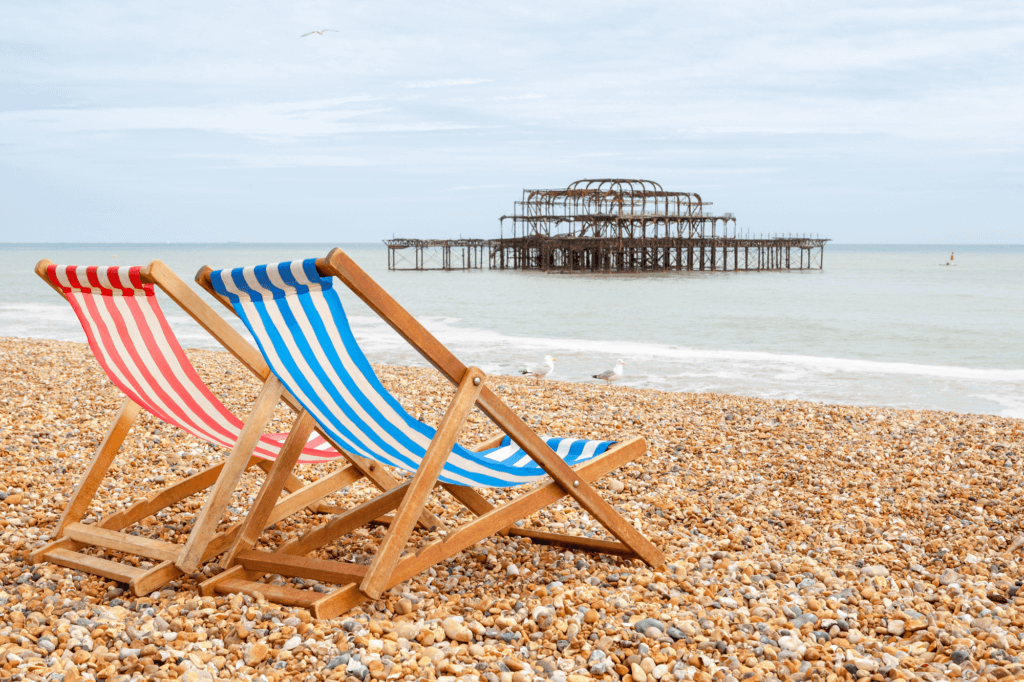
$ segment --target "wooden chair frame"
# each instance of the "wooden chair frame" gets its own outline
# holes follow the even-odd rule
[[[260,531],[304,508],[335,514],[339,508],[321,504],[320,500],[364,476],[385,492],[399,483],[374,462],[348,453],[326,438],[348,461],[348,465],[310,484],[301,480],[292,472],[305,444],[317,425],[270,371],[261,354],[163,263],[157,259],[140,270],[143,283],[156,285],[217,340],[264,384],[235,444],[224,461],[157,492],[91,525],[81,522],[142,408],[126,397],[52,533],[53,541],[29,554],[31,563],[46,561],[127,583],[136,596],[147,594],[227,549],[243,529],[240,522],[221,532],[215,532],[244,471],[255,465],[271,476],[276,462],[284,462],[272,487],[290,492],[285,498],[271,500]],[[184,545],[132,535],[121,530],[212,486]],[[274,463],[251,455],[278,403],[282,398],[298,415]],[[89,545],[141,556],[159,562],[147,570],[78,551]],[[34,270],[64,298],[64,292],[50,283],[46,271],[51,261],[43,259]],[[427,513],[419,520],[423,525],[434,526],[440,522]]]
[[[664,555],[590,486],[591,482],[645,453],[646,441],[640,436],[615,445],[599,456],[572,469],[486,385],[486,377],[479,368],[465,366],[342,251],[336,248],[315,263],[320,276],[338,278],[458,388],[416,472],[408,481],[339,515],[278,548],[274,553],[252,551],[260,530],[284,479],[281,471],[272,471],[221,564],[228,570],[200,584],[202,594],[242,592],[253,595],[259,593],[276,602],[308,608],[315,617],[326,618],[345,612],[365,600],[379,598],[383,592],[489,536],[501,532],[530,537],[535,542],[638,558],[655,568],[664,564]],[[551,481],[496,507],[470,487],[439,483],[438,477],[465,420],[474,406],[479,407],[502,432],[477,447],[478,452],[495,446],[506,434],[550,476]],[[440,484],[477,517],[413,554],[403,554],[415,524],[422,513],[431,491]],[[618,540],[613,541],[518,529],[512,524],[569,495]],[[304,555],[374,520],[386,522],[389,527],[370,566],[309,558]],[[327,595],[257,582],[267,572],[344,585]],[[195,280],[227,306],[231,304],[213,290],[210,278],[211,268],[202,268]],[[288,464],[280,458],[274,465],[282,468]]]

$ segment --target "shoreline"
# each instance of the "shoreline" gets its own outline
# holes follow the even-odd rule
[[[432,582],[415,577],[378,601],[330,621],[305,622],[300,609],[257,606],[241,598],[200,598],[190,576],[152,599],[120,594],[118,584],[47,564],[28,568],[19,559],[44,542],[122,397],[103,375],[84,343],[0,338],[0,451],[7,455],[0,490],[0,662],[8,671],[63,673],[66,681],[85,672],[175,678],[188,673],[255,679],[298,675],[337,680],[366,668],[366,679],[443,676],[486,679],[724,679],[894,679],[928,675],[935,679],[1006,671],[1024,675],[1024,646],[1015,635],[1024,624],[1017,593],[1023,567],[1015,553],[1024,542],[1023,420],[996,416],[685,393],[493,376],[495,391],[542,433],[600,438],[646,437],[649,454],[602,480],[597,489],[630,515],[669,558],[664,572],[604,555],[584,555],[492,537],[437,568]],[[107,515],[148,491],[156,474],[170,482],[224,455],[146,416],[133,430],[95,510]],[[414,415],[435,426],[455,389],[431,369],[375,365],[382,381]],[[189,350],[200,374],[231,410],[244,418],[259,387],[226,352]],[[570,503],[527,520],[532,527],[586,530],[590,519]],[[263,534],[267,548],[319,519],[305,512]],[[474,412],[459,439],[469,445],[494,433],[490,423]],[[337,543],[344,554],[372,553],[375,538],[356,536]],[[86,641],[63,637],[79,617],[97,623]],[[240,514],[260,481],[248,475],[234,500]],[[471,631],[470,641],[452,641],[445,620],[456,617]],[[174,541],[175,516],[147,532]],[[370,493],[358,486],[336,503],[346,506]],[[169,638],[156,618],[191,636]],[[290,415],[279,409],[273,429],[286,430]],[[302,630],[298,646],[283,649]],[[437,503],[438,515],[455,511]]]
[[[1004,395],[971,394],[978,387],[969,382],[1024,382],[1024,370],[1012,368],[973,367],[946,365],[932,365],[902,361],[884,361],[867,359],[753,351],[693,349],[680,350],[673,347],[664,347],[679,353],[681,357],[700,356],[705,360],[729,360],[745,363],[764,372],[770,388],[768,392],[784,390],[784,385],[772,385],[770,375],[796,365],[799,372],[814,368],[824,372],[823,376],[843,375],[844,370],[852,372],[843,383],[847,386],[869,375],[886,375],[887,382],[898,382],[900,377],[968,382],[960,387],[936,386],[932,389],[944,393],[955,387],[976,399],[990,401],[1000,412],[876,403],[844,402],[824,387],[817,391],[803,387],[804,396],[776,396],[719,390],[691,391],[664,386],[670,383],[668,375],[648,374],[629,374],[625,383],[614,383],[613,387],[655,391],[661,393],[693,395],[715,395],[772,402],[795,402],[847,408],[891,409],[900,411],[999,417],[1009,419],[1024,419],[1024,404],[1012,394]],[[587,372],[567,377],[560,367],[547,383],[579,386],[604,385],[591,379]],[[83,339],[58,339],[47,337],[0,337],[0,341],[85,343],[78,320],[72,316],[68,322]],[[512,374],[495,374],[491,376],[518,377],[519,364],[489,362],[485,360],[479,364],[486,371],[510,371]],[[422,364],[408,364],[386,360],[374,362],[374,366],[417,369],[425,369],[430,367],[420,356],[410,349],[411,356]],[[188,351],[220,351],[221,347],[196,325],[193,333],[209,340],[209,344],[185,349]],[[593,351],[611,357],[621,353],[608,353],[606,349]],[[897,383],[887,395],[893,395],[892,390],[907,390]],[[193,340],[179,335],[179,341],[186,344]],[[377,355],[389,355],[388,351],[377,349]],[[757,377],[747,379],[747,383],[757,384]],[[593,365],[599,368],[615,362],[611,359],[603,365]],[[641,385],[629,385],[640,377]]]

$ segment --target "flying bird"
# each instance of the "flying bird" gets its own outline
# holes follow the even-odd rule
[[[317,34],[322,36],[325,32],[340,32],[333,29],[324,29],[322,30],[315,30],[301,36],[299,37],[305,37],[313,34]]]
[[[618,380],[622,377],[625,362],[620,358],[614,368],[592,376],[596,379],[604,380],[606,383]]]
[[[553,372],[556,359],[550,355],[546,355],[543,363],[536,365],[529,365],[519,373],[523,375],[539,379],[543,379]]]

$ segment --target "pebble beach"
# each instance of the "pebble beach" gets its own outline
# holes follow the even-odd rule
[[[494,536],[337,619],[315,620],[305,611],[246,596],[201,597],[196,585],[219,570],[211,563],[147,596],[135,598],[116,582],[46,563],[30,566],[26,555],[44,544],[124,397],[107,380],[85,344],[0,337],[0,679],[59,680],[477,680],[509,682],[602,680],[731,682],[769,680],[1024,679],[1024,593],[1017,594],[1022,582],[1024,421],[993,416],[836,405],[490,376],[487,383],[542,434],[608,439],[646,437],[648,454],[599,481],[595,487],[667,555],[667,565],[653,570],[639,561],[560,550],[512,536]],[[135,425],[85,521],[90,523],[128,506],[135,500],[220,460],[225,454],[144,414]],[[380,379],[414,416],[436,426],[455,390],[433,370],[378,365]],[[227,353],[195,350],[188,354],[214,393],[244,419],[260,385]],[[522,522],[527,528],[603,537],[603,529],[567,499]],[[138,525],[141,535],[182,543],[204,496],[196,496]],[[384,531],[371,526],[313,555],[367,563]],[[327,519],[307,510],[264,532],[259,547],[268,550]],[[242,518],[263,477],[248,473],[232,502],[228,523]],[[429,507],[451,528],[469,516],[443,491]],[[495,433],[488,419],[474,412],[459,440],[470,446]],[[328,501],[345,508],[375,493],[359,482]],[[320,478],[333,466],[299,468],[306,481]],[[293,415],[281,407],[273,430],[286,431]],[[331,590],[311,581],[289,581],[310,590]],[[494,503],[515,493],[486,492]],[[116,557],[139,566],[152,565],[137,557]]]

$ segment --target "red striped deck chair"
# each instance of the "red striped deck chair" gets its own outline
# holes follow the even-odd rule
[[[46,561],[127,583],[134,595],[145,595],[225,550],[234,541],[241,524],[215,532],[246,468],[258,466],[289,493],[277,501],[263,529],[304,508],[330,512],[336,510],[318,501],[366,475],[381,490],[390,490],[398,483],[381,467],[339,450],[321,435],[312,436],[316,424],[270,372],[260,353],[159,260],[144,267],[95,267],[59,266],[45,259],[36,264],[36,272],[72,305],[86,334],[92,352],[109,379],[127,396],[67,505],[51,537],[53,541],[31,554],[32,562]],[[141,409],[205,442],[230,450],[224,461],[178,482],[92,524],[81,523]],[[245,424],[225,407],[199,377],[168,324],[155,295],[159,287],[264,383]],[[131,525],[208,488],[212,488],[184,544],[142,537],[125,531]],[[344,456],[349,464],[308,485],[291,472],[295,464],[328,462]],[[263,434],[277,405],[282,398],[298,415],[289,434]],[[83,551],[91,546],[155,561],[150,568],[141,568]],[[423,523],[435,524],[434,519],[425,517]]]

